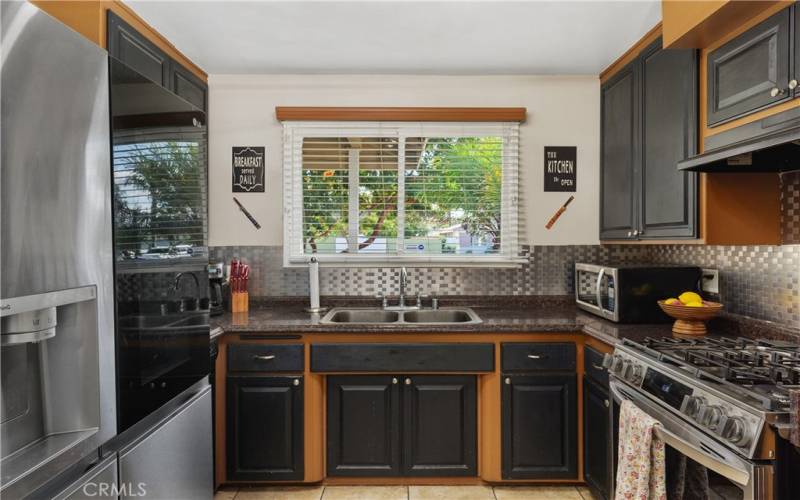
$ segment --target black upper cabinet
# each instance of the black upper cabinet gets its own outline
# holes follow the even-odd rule
[[[633,238],[633,229],[636,223],[634,209],[635,201],[634,176],[640,149],[639,124],[639,67],[636,61],[624,68],[601,88],[601,119],[602,127],[601,150],[601,239],[618,239]]]
[[[327,464],[328,476],[395,476],[400,474],[400,388],[398,377],[386,376],[328,376],[327,381]]]
[[[109,55],[113,56],[144,76],[168,89],[171,89],[170,82],[171,58],[158,47],[143,36],[109,9],[107,24],[107,44]]]
[[[475,476],[477,472],[476,464],[477,446],[477,425],[476,376],[426,376],[418,375],[406,377],[404,385],[404,432],[403,436],[404,458],[404,474],[411,476]]]
[[[303,434],[303,390],[302,377],[266,377],[228,376],[227,381],[227,478],[231,480],[254,481],[300,480],[304,478]]]
[[[170,75],[171,81],[171,88],[174,93],[206,112],[207,104],[207,94],[208,88],[206,83],[201,80],[191,72],[180,65],[173,62]]]
[[[793,34],[795,43],[793,56],[794,58],[794,73],[790,81],[790,86],[794,86],[794,93],[795,97],[800,97],[800,77],[800,7],[796,3],[793,8],[794,10],[794,34]]]
[[[696,110],[697,52],[693,50],[662,50],[660,40],[641,54],[642,110],[642,160],[640,194],[640,213],[639,238],[665,238],[696,237],[697,173],[679,171],[676,166],[678,162],[696,153]]]
[[[711,126],[739,117],[757,110],[791,98],[791,92],[789,88],[791,47],[790,18],[791,9],[787,8],[709,53],[707,64],[708,92],[707,111],[707,124]]]
[[[502,394],[502,471],[504,479],[577,479],[577,422],[576,375],[572,373],[507,376],[504,380]]]
[[[601,239],[631,239],[690,238],[697,236],[697,174],[677,171],[677,162],[696,153],[697,53],[693,50],[663,50],[659,39],[601,87]]]
[[[111,11],[108,11],[107,36],[107,44],[109,55],[118,59],[139,73],[179,96],[205,112],[207,109],[207,97],[208,85],[176,61],[119,17]]]
[[[584,480],[593,488],[601,494],[602,498],[610,498],[612,479],[612,446],[610,417],[610,401],[608,389],[585,377],[584,385]]]

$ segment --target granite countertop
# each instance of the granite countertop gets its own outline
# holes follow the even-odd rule
[[[414,332],[437,333],[493,333],[497,332],[516,333],[582,332],[610,345],[625,339],[640,341],[647,337],[660,337],[671,336],[671,323],[637,325],[617,324],[587,313],[574,306],[571,297],[535,298],[510,297],[489,299],[482,297],[444,301],[443,307],[452,306],[471,307],[483,321],[477,324],[420,325],[406,324],[320,324],[321,315],[305,312],[305,301],[294,299],[251,301],[250,312],[233,314],[228,313],[212,318],[212,338],[225,333],[272,335],[314,333],[409,333]],[[711,336],[765,338],[800,341],[800,332],[775,324],[727,315],[711,322],[708,327]],[[358,299],[350,300],[341,299],[322,302],[334,306],[354,306],[375,305]]]

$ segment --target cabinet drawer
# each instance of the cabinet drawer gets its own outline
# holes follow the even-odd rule
[[[576,365],[576,349],[574,343],[502,343],[502,371],[528,371],[561,370],[575,371]]]
[[[602,365],[604,354],[588,346],[584,346],[584,372],[589,378],[603,386],[608,388],[608,383],[609,377],[608,372]]]
[[[232,372],[254,371],[259,372],[299,372],[304,370],[304,349],[302,344],[233,344],[228,347],[228,370]]]
[[[494,344],[351,344],[316,344],[311,347],[311,371],[322,372],[489,372],[494,370]]]

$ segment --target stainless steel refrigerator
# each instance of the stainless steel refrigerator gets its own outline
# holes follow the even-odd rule
[[[122,244],[129,228],[119,219],[131,214],[155,220],[132,200],[140,195],[135,189],[127,200],[119,196],[127,178],[121,166],[125,153],[150,143],[155,133],[139,127],[160,114],[153,110],[138,112],[141,96],[110,91],[110,88],[152,88],[123,72],[123,80],[112,84],[108,53],[27,2],[0,2],[2,22],[2,84],[0,185],[2,190],[0,304],[1,327],[0,494],[4,498],[91,498],[212,499],[211,391],[208,382],[208,306],[203,283],[206,233],[205,214],[191,219],[199,235],[174,240],[168,257],[153,265]],[[157,301],[141,302],[148,276],[157,276],[171,295],[162,309]],[[196,116],[190,128],[181,130],[181,145],[200,137],[202,148],[193,147],[204,155],[205,129]],[[194,165],[192,181],[205,202],[205,159],[200,167]],[[160,256],[160,237],[146,257]],[[134,366],[129,361],[137,356],[147,361]],[[193,343],[178,344],[175,340],[193,339]]]
[[[2,2],[2,66],[0,130],[2,135],[0,176],[2,203],[0,249],[2,264],[0,283],[2,409],[0,415],[2,450],[0,496],[20,499],[77,462],[97,459],[99,446],[116,433],[113,273],[110,179],[108,60],[106,52],[27,2]]]

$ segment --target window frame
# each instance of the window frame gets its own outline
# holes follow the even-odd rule
[[[525,262],[520,243],[519,122],[334,122],[326,121],[316,122],[283,122],[283,247],[284,267],[305,267],[313,255],[322,265],[333,264],[342,267],[389,267],[399,265],[454,267],[516,267]],[[501,201],[501,248],[499,253],[487,255],[448,254],[444,255],[406,255],[403,250],[405,215],[405,137],[473,137],[477,136],[495,136],[503,138],[503,155]],[[341,253],[337,254],[306,254],[303,250],[303,203],[302,146],[304,138],[313,137],[392,137],[398,140],[398,246],[396,254]]]

